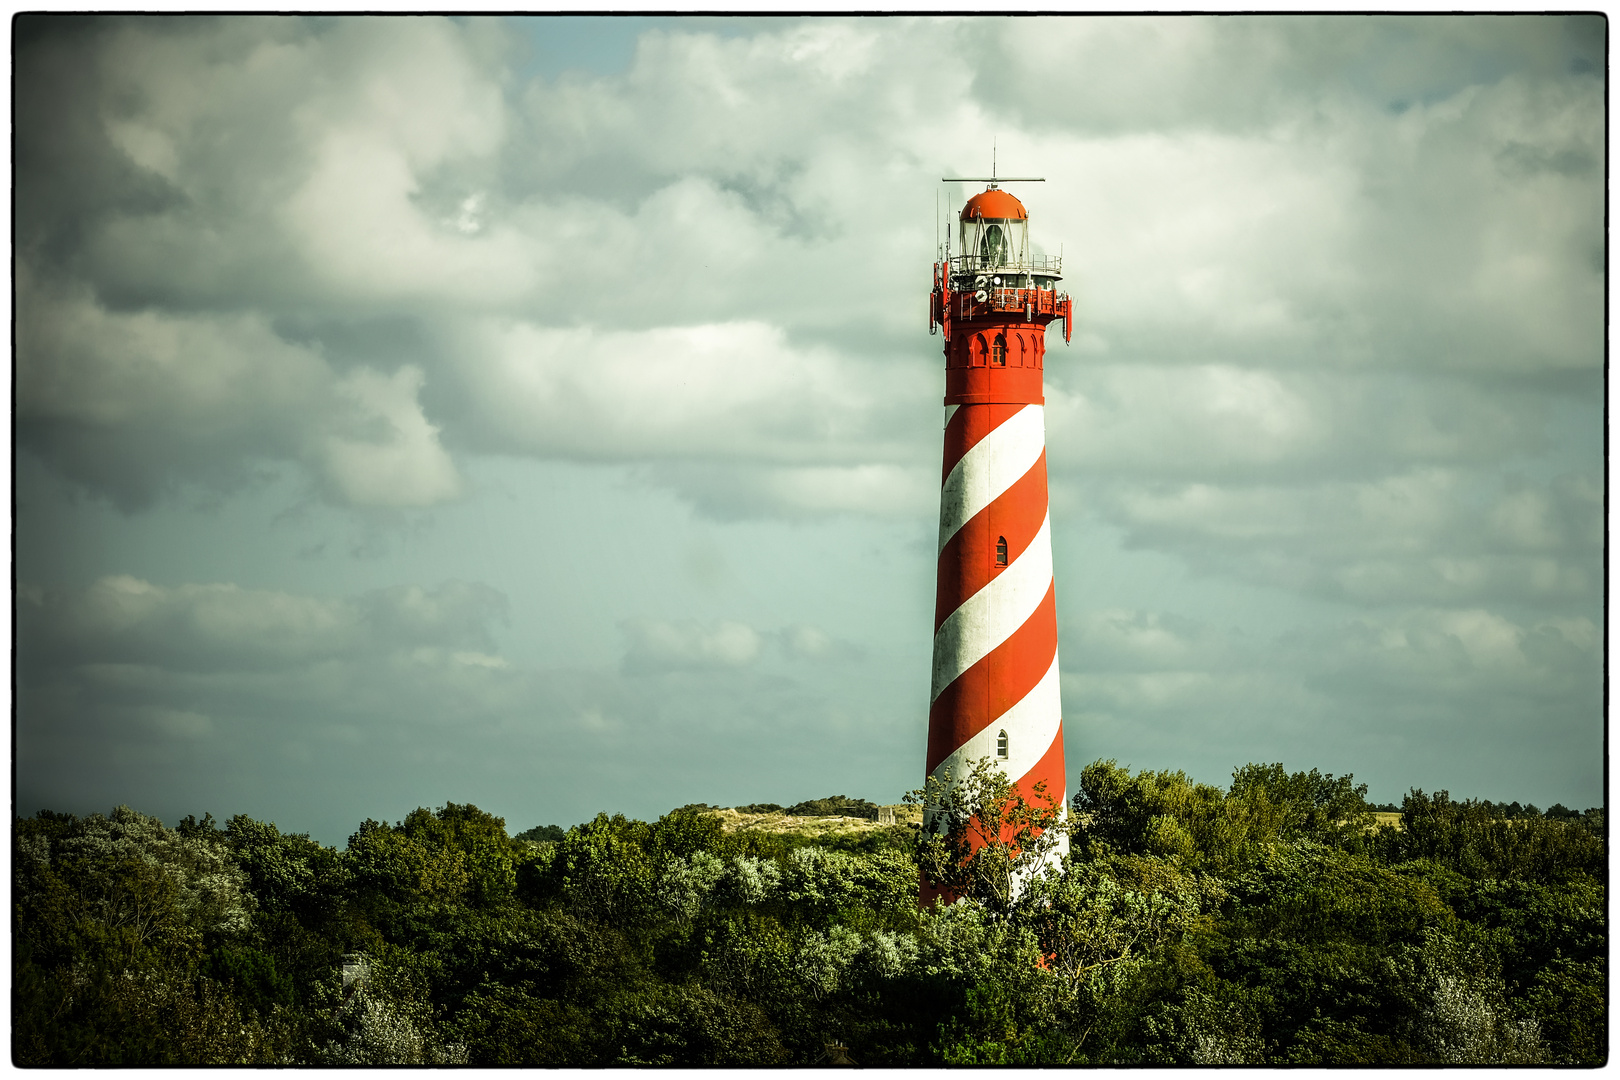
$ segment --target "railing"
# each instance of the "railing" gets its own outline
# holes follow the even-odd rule
[[[1026,287],[991,287],[952,289],[946,277],[943,264],[936,263],[934,269],[934,287],[930,299],[930,334],[942,326],[947,340],[952,338],[952,323],[960,319],[970,319],[1002,313],[1021,313],[1025,321],[1064,319],[1064,341],[1069,342],[1072,333],[1073,311],[1070,297],[1053,289]]]
[[[1030,288],[988,288],[983,290],[970,290],[954,292],[954,317],[967,318],[992,312],[1023,311],[1031,315],[1060,315],[1064,295],[1052,290]],[[982,301],[977,298],[978,292],[983,292],[986,298]]]
[[[1036,255],[1026,255],[1022,260],[1011,258],[1003,262],[994,262],[986,257],[974,255],[951,256],[950,263],[952,273],[1042,273],[1061,274],[1062,256]]]

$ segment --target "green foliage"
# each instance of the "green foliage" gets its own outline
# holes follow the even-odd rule
[[[333,913],[352,876],[347,864],[341,862],[335,850],[320,845],[303,834],[283,835],[273,823],[262,823],[240,814],[229,819],[224,836],[237,864],[244,870],[261,912],[291,914],[303,921],[317,921]]]
[[[1050,970],[1068,994],[1093,1002],[1123,970],[1141,966],[1198,925],[1202,911],[1221,893],[1210,894],[1211,884],[1182,871],[1176,863],[1155,857],[1119,856],[1093,863],[1072,862],[1063,873],[1035,880],[1024,898],[1027,922],[1034,929]]]
[[[212,950],[208,957],[209,976],[227,987],[236,1001],[260,1015],[270,1014],[276,1006],[290,1006],[295,1002],[292,978],[277,972],[274,957],[250,946],[233,946],[225,945]]]
[[[1587,962],[1578,962],[1559,957],[1537,972],[1526,996],[1527,1011],[1537,1024],[1554,1060],[1561,1064],[1601,1066],[1607,1063],[1606,956]]]
[[[565,898],[571,911],[582,918],[630,926],[650,917],[655,868],[642,845],[650,831],[644,823],[628,821],[624,816],[599,814],[592,822],[576,827],[558,845],[551,864],[555,893]]]
[[[275,979],[263,1016],[234,997],[233,987],[212,977],[206,944],[238,939],[248,934],[253,900],[222,839],[212,834],[182,834],[123,806],[104,816],[43,815],[16,824],[13,889],[17,927],[14,944],[13,1051],[17,1065],[135,1065],[275,1063],[285,1058],[292,1032],[276,1005],[285,998],[284,985]]]
[[[1303,841],[1296,845],[1273,847],[1264,852],[1254,868],[1229,880],[1231,902],[1225,914],[1229,934],[1265,939],[1284,939],[1316,943],[1343,942],[1378,946],[1420,942],[1429,928],[1448,929],[1456,918],[1431,885],[1384,868],[1365,857],[1338,852],[1324,846]]]
[[[1075,844],[1090,858],[1113,853],[1176,857],[1189,865],[1229,871],[1250,864],[1267,845],[1310,840],[1349,850],[1365,850],[1366,834],[1374,819],[1365,799],[1366,785],[1354,785],[1352,776],[1335,777],[1317,772],[1288,774],[1281,764],[1243,766],[1235,771],[1229,791],[1193,781],[1180,771],[1144,771],[1134,774],[1112,761],[1095,762],[1082,770],[1080,784],[1072,802],[1076,817]]]
[[[1601,811],[1545,813],[1412,793],[1401,829],[1371,829],[1364,789],[1345,777],[1254,764],[1237,769],[1226,791],[1175,772],[1136,772],[1102,761],[1084,768],[1069,823],[1053,799],[1023,799],[986,767],[949,790],[925,790],[931,829],[899,826],[836,833],[724,831],[713,808],[694,803],[649,823],[605,814],[567,831],[543,826],[509,840],[502,820],[465,803],[413,811],[396,824],[364,821],[341,851],[246,817],[186,819],[175,830],[126,808],[84,818],[43,812],[14,826],[13,1054],[17,1065],[441,1065],[620,1066],[811,1065],[835,1039],[862,1065],[1263,1065],[1604,1064],[1607,1053],[1606,855]],[[960,901],[919,908],[921,873],[959,892]],[[1070,856],[1057,859],[1054,843],[1068,823],[1077,827]]]
[[[418,807],[400,824],[400,831],[427,848],[459,852],[466,877],[466,896],[469,903],[480,908],[496,906],[511,897],[516,887],[515,869],[517,849],[506,834],[504,819],[487,814],[470,804],[448,803],[435,813]]]
[[[1365,799],[1367,784],[1355,785],[1351,775],[1336,777],[1316,771],[1288,774],[1281,763],[1266,765],[1251,764],[1235,770],[1226,800],[1234,815],[1243,818],[1250,843],[1314,841],[1349,850],[1361,850],[1374,820]]]
[[[1223,796],[1219,788],[1194,782],[1181,771],[1143,772],[1134,775],[1111,760],[1091,764],[1082,769],[1079,786],[1071,802],[1075,817],[1074,843],[1081,854],[1093,858],[1116,854],[1174,857],[1190,862],[1229,846],[1226,837],[1217,835]]]
[[[1498,817],[1489,805],[1473,800],[1453,801],[1443,789],[1431,796],[1415,789],[1403,799],[1401,829],[1379,829],[1377,841],[1381,855],[1391,863],[1422,859],[1436,861],[1469,878],[1516,878],[1550,884],[1577,876],[1603,878],[1606,866],[1606,847],[1602,835],[1576,822],[1532,816],[1509,819]]]
[[[1047,792],[1043,781],[1035,783],[1032,802],[988,759],[980,759],[962,779],[930,776],[924,788],[907,795],[908,801],[923,803],[926,818],[917,843],[917,862],[924,879],[947,897],[971,897],[1002,913],[1012,908],[1023,885],[1053,863],[1069,827],[1057,797]]]
[[[705,808],[686,807],[671,812],[652,824],[648,830],[644,846],[652,858],[689,857],[699,852],[713,852],[724,846],[724,836],[718,819]]]
[[[875,820],[877,816],[878,805],[863,799],[853,799],[843,795],[834,795],[823,798],[804,801],[787,808],[783,813],[793,816],[844,816]]]
[[[1028,1008],[1001,982],[990,982],[969,988],[960,1012],[941,1025],[937,1049],[941,1061],[948,1065],[1016,1066],[1072,1063],[1075,1049],[1070,1039],[1042,1024],[1043,1017]]]

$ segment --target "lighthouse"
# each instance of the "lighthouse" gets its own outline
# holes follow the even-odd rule
[[[950,240],[935,267],[929,331],[942,333],[945,359],[944,431],[931,694],[926,762],[928,775],[959,783],[977,760],[990,759],[1033,804],[1035,783],[1060,801],[1067,801],[1045,446],[1043,375],[1047,324],[1061,317],[1066,343],[1072,332],[1072,302],[1059,289],[1062,259],[1032,252],[1026,208],[993,178],[967,181],[989,185],[964,204],[955,227],[959,254],[950,254]],[[922,900],[930,903],[941,894],[925,879]]]

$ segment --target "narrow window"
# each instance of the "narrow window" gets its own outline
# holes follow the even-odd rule
[[[992,366],[1005,366],[1007,353],[1006,339],[1001,335],[996,336],[992,349],[991,360]]]
[[[1005,730],[1001,730],[998,735],[997,744],[997,757],[1004,760],[1009,757],[1008,742],[1008,736]]]
[[[996,546],[996,566],[1004,566],[1008,565],[1008,544],[1005,536],[1000,536]]]

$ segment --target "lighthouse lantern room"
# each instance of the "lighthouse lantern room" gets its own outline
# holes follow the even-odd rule
[[[944,442],[927,772],[950,785],[961,781],[979,759],[991,759],[1033,804],[1035,784],[1060,801],[1067,799],[1044,439],[1043,377],[1046,325],[1061,317],[1068,341],[1073,311],[1069,296],[1058,292],[1062,260],[1033,250],[1025,207],[993,178],[962,207],[955,233],[959,254],[944,250],[934,268],[929,330],[942,333],[946,361]],[[923,902],[955,899],[924,880]]]

